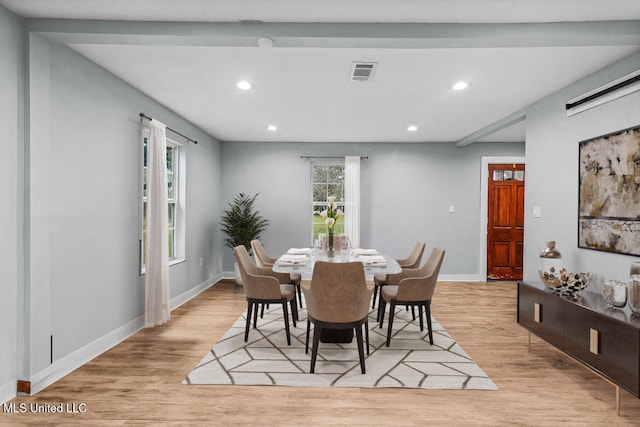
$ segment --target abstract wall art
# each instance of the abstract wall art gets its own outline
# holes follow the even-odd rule
[[[640,126],[634,127],[580,142],[579,147],[579,207],[578,230],[578,247],[610,252],[640,256]]]

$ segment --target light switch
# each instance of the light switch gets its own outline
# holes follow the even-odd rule
[[[541,218],[542,216],[541,210],[541,206],[533,206],[533,217],[536,218]]]
[[[450,205],[449,208],[448,212],[450,213],[454,213],[455,211],[454,205]]]

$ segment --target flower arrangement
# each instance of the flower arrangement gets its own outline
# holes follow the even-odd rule
[[[335,196],[329,196],[327,200],[328,202],[328,209],[324,210],[319,214],[325,219],[324,221],[328,228],[329,232],[332,232],[335,224],[338,219],[344,216],[344,213],[340,209],[336,208],[335,201]]]
[[[330,254],[333,253],[333,240],[334,234],[333,232],[336,221],[345,215],[340,209],[336,207],[335,202],[335,196],[329,196],[327,200],[328,200],[328,208],[320,213],[321,216],[326,219],[324,221],[327,226],[328,232],[328,249]]]

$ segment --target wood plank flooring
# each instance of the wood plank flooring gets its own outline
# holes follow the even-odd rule
[[[640,400],[625,391],[621,391],[621,416],[615,416],[615,389],[605,381],[534,336],[531,352],[527,351],[527,332],[516,324],[516,286],[514,282],[469,283],[438,282],[432,306],[433,315],[498,386],[498,391],[462,391],[395,389],[343,389],[258,386],[186,386],[181,381],[246,308],[242,289],[234,284],[221,282],[174,311],[170,324],[150,330],[143,330],[34,396],[21,396],[11,402],[18,404],[86,404],[86,412],[66,414],[29,413],[17,414],[0,413],[0,425],[201,425],[224,426],[242,425],[263,426],[372,426],[383,425],[406,426],[593,426],[640,425]]]

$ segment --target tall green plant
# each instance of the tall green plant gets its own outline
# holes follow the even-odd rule
[[[259,193],[252,197],[240,192],[229,204],[229,208],[223,211],[220,223],[222,231],[227,235],[225,242],[226,246],[233,248],[239,245],[244,245],[250,253],[251,250],[251,240],[258,239],[263,231],[267,228],[269,221],[261,216],[254,206],[255,201]]]

